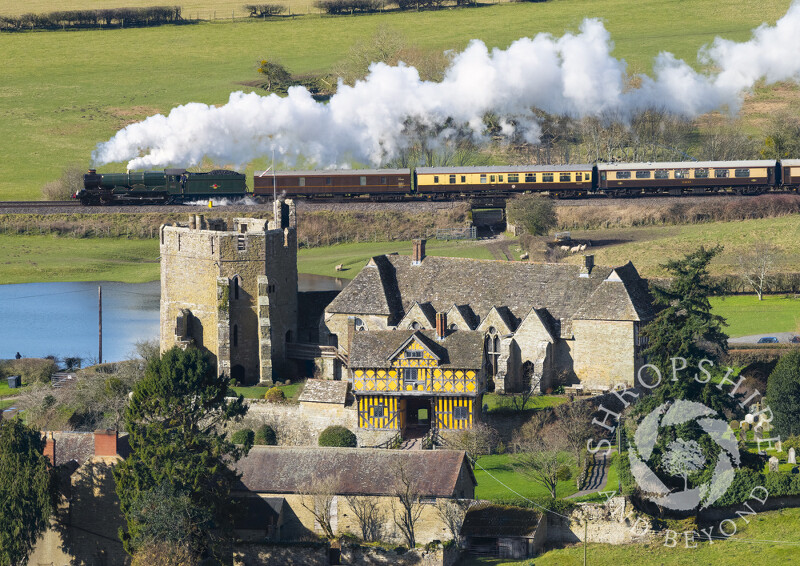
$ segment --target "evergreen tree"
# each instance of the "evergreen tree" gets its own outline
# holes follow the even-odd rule
[[[773,422],[779,435],[784,438],[800,433],[800,351],[795,351],[781,357],[768,379],[767,386],[766,403],[772,411],[774,417]]]
[[[230,423],[241,421],[247,410],[243,398],[227,399],[229,378],[217,376],[214,366],[203,352],[197,349],[182,350],[176,347],[149,362],[143,379],[137,383],[125,415],[131,450],[130,456],[115,467],[114,471],[121,510],[127,522],[127,532],[121,534],[126,550],[132,554],[140,547],[159,541],[148,540],[147,513],[142,513],[142,500],[147,501],[159,490],[166,490],[180,498],[186,497],[198,524],[188,525],[184,530],[192,535],[186,543],[189,552],[196,556],[217,554],[232,531],[232,511],[230,491],[238,475],[227,466],[243,456],[249,447],[238,447],[226,439],[224,428]]]
[[[25,564],[40,534],[47,528],[49,519],[54,509],[54,484],[49,461],[43,454],[45,443],[40,432],[27,426],[19,418],[0,421],[0,566],[13,566]]]
[[[718,363],[721,355],[727,352],[727,337],[722,328],[727,324],[724,318],[712,313],[709,296],[717,291],[717,286],[711,281],[708,271],[708,264],[722,249],[721,245],[710,249],[700,248],[681,259],[669,261],[663,266],[673,278],[668,286],[650,286],[657,313],[654,319],[642,329],[642,335],[648,339],[648,345],[643,353],[648,364],[655,366],[661,372],[661,384],[652,389],[654,394],[638,407],[639,412],[646,412],[667,400],[688,399],[703,403],[716,410],[731,410],[733,400],[727,395],[728,391],[721,391],[711,383],[703,384],[693,379],[697,373],[702,381],[708,378],[698,370],[701,360],[712,360],[714,367],[704,366],[713,373],[718,370]],[[673,357],[686,359],[686,369],[677,372],[678,380],[673,382]],[[651,376],[649,383],[654,383],[659,379],[655,376]],[[680,368],[684,363],[676,361],[676,367]]]

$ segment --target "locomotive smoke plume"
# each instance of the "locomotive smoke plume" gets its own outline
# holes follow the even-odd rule
[[[192,102],[175,108],[166,116],[157,114],[123,129],[92,153],[96,164],[129,161],[128,169],[154,168],[169,165],[197,165],[206,157],[219,164],[244,165],[255,158],[272,155],[289,164],[301,157],[322,167],[341,166],[352,160],[379,164],[394,157],[409,141],[402,133],[409,117],[424,125],[444,124],[449,118],[458,124],[467,124],[477,138],[482,135],[484,115],[489,111],[501,116],[504,134],[518,133],[535,142],[541,133],[531,108],[576,117],[615,114],[624,118],[651,107],[690,117],[724,107],[736,113],[746,92],[762,77],[768,83],[800,79],[800,4],[796,1],[774,26],[761,25],[744,44],[718,38],[699,52],[699,61],[714,71],[698,72],[666,51],[654,59],[653,78],[641,75],[636,89],[627,88],[631,81],[624,61],[612,57],[613,42],[601,21],[587,18],[577,34],[568,33],[558,39],[546,33],[515,41],[506,49],[489,49],[477,39],[454,58],[441,83],[421,81],[416,68],[373,63],[368,76],[351,87],[342,84],[327,104],[316,102],[304,87],[291,87],[286,98],[233,92],[227,104],[217,107]],[[439,137],[452,136],[453,130],[443,129]]]

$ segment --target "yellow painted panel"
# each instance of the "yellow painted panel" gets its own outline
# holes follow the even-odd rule
[[[466,372],[466,374],[467,378],[472,379],[474,379],[476,375],[476,374],[474,371],[470,370]]]

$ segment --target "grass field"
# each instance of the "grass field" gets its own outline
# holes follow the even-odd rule
[[[713,297],[711,303],[715,313],[727,318],[729,326],[724,330],[729,336],[734,337],[777,332],[800,332],[800,299],[788,298],[784,296],[764,296],[764,300],[759,301],[756,295],[739,296]]]
[[[475,491],[475,499],[500,500],[518,499],[516,492],[527,498],[534,499],[550,498],[549,492],[538,483],[525,479],[522,475],[515,473],[511,464],[511,455],[503,454],[479,457],[474,472],[478,485]],[[558,498],[562,498],[577,492],[575,477],[558,483],[556,491]]]
[[[553,395],[537,395],[529,398],[525,405],[524,410],[535,410],[553,407],[563,404],[567,401],[566,397]],[[488,393],[483,396],[483,403],[488,406],[488,412],[496,411],[512,410],[511,399],[507,396],[500,395],[492,393]]]
[[[231,388],[238,394],[242,394],[245,399],[262,399],[264,395],[271,387],[249,386],[251,387],[235,387]],[[278,386],[279,389],[282,390],[286,399],[291,401],[296,400],[303,388],[304,382],[298,382],[288,385]]]
[[[641,275],[648,277],[658,277],[667,275],[659,266],[669,260],[680,258],[702,245],[708,248],[721,243],[724,247],[724,251],[711,262],[710,269],[711,274],[735,274],[739,272],[738,259],[742,253],[750,252],[754,241],[762,239],[773,243],[781,255],[777,270],[787,272],[800,271],[800,256],[797,252],[796,242],[800,241],[800,214],[776,218],[771,218],[732,222],[719,222],[674,226],[657,226],[603,230],[573,231],[571,237],[581,240],[591,240],[605,244],[589,249],[595,256],[595,263],[599,265],[617,266],[632,261]],[[567,261],[578,264],[582,261],[581,256],[572,256]]]
[[[761,3],[730,0],[669,0],[633,5],[627,0],[552,0],[546,3],[499,4],[479,8],[327,18],[313,16],[294,19],[203,23],[196,25],[132,29],[0,34],[0,51],[5,55],[0,80],[0,200],[38,198],[41,185],[57,178],[68,164],[88,165],[91,150],[125,125],[189,101],[223,104],[232,90],[250,90],[240,84],[257,79],[255,60],[265,57],[279,60],[295,73],[326,70],[342,58],[356,41],[370,36],[379,25],[388,25],[404,34],[409,44],[438,49],[462,49],[471,38],[483,39],[491,47],[505,47],[515,39],[544,31],[560,35],[566,30],[576,30],[584,17],[603,17],[615,43],[614,55],[626,59],[633,71],[648,71],[654,55],[665,49],[695,65],[697,49],[719,35],[739,41],[750,37],[750,30],[765,21],[771,23],[784,14],[790,0]],[[14,0],[4,6],[9,13],[42,9],[44,0],[31,3]],[[73,0],[59,4],[58,8],[100,5],[96,0]],[[266,159],[249,164],[248,173],[266,164]],[[117,170],[123,166],[115,163],[105,170]]]

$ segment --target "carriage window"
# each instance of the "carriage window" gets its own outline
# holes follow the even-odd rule
[[[687,169],[676,169],[674,173],[674,178],[676,179],[680,179],[689,178],[689,170]]]
[[[536,182],[536,174],[526,173],[525,176],[525,182],[528,183],[532,183]]]
[[[462,175],[461,178],[461,183],[466,183],[466,176]]]
[[[490,182],[494,183],[496,179],[496,176],[494,175],[490,175]]]
[[[439,178],[438,176],[434,176],[434,183],[439,183]]]
[[[367,180],[366,176],[360,176],[360,185],[362,186],[366,186],[367,182]]]
[[[449,183],[451,184],[455,184],[456,182],[456,175],[450,175],[449,178]]]
[[[571,181],[571,174],[569,173],[561,173],[560,176],[560,182],[567,182]]]
[[[467,407],[457,406],[459,407],[454,407],[454,420],[468,420],[469,412]]]
[[[543,173],[542,176],[542,182],[553,182],[554,177],[553,173]]]
[[[643,171],[639,170],[641,171],[636,171],[636,178],[639,179],[648,179],[652,176],[650,171]]]
[[[509,174],[508,177],[508,182],[511,183],[515,183],[519,182],[519,175],[517,174]]]
[[[502,183],[503,181],[503,175],[499,175],[498,180],[498,181]]]
[[[725,178],[729,177],[729,170],[727,169],[715,169],[714,173],[714,177],[717,178]]]
[[[735,177],[740,178],[750,177],[750,170],[748,169],[735,169]]]
[[[630,179],[631,177],[631,172],[629,171],[617,171],[616,174],[616,179]]]
[[[480,183],[486,183],[487,181],[487,177],[485,174],[481,174],[480,177]]]
[[[575,180],[580,182],[581,180],[582,182],[582,174],[580,173],[576,173],[576,177]]]
[[[387,178],[385,177],[381,177],[380,183],[384,185],[387,184]]]
[[[330,177],[326,177],[325,182],[326,185],[331,185],[332,183],[332,178]]]
[[[300,186],[305,186],[305,178],[303,177],[299,177],[298,184]]]
[[[665,170],[656,170],[654,173],[654,178],[657,179],[668,179],[669,177],[669,171]]]
[[[696,169],[694,173],[694,177],[697,178],[708,178],[709,174],[709,170],[707,169]]]

